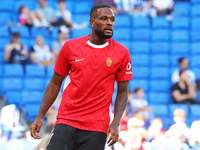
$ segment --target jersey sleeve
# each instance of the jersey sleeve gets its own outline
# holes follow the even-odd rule
[[[65,77],[67,74],[68,74],[70,65],[69,60],[69,50],[67,46],[67,43],[65,43],[61,49],[56,62],[55,66],[53,70],[60,75]]]
[[[117,79],[115,80],[120,81],[127,81],[132,79],[132,69],[131,58],[128,50],[126,48],[126,50],[122,59],[121,64],[117,72]]]

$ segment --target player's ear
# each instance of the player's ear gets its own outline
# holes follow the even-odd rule
[[[90,18],[90,24],[93,28],[94,24],[94,19]]]

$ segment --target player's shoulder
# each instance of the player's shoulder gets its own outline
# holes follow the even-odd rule
[[[109,39],[109,43],[111,43],[111,46],[115,47],[120,51],[129,52],[128,48],[123,45],[122,44],[118,42],[113,39]]]
[[[84,36],[76,38],[72,39],[70,39],[65,43],[72,44],[76,43],[77,44],[76,42],[81,42],[85,40],[88,36]]]

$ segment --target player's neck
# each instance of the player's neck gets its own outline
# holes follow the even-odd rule
[[[91,34],[89,38],[89,40],[92,44],[99,45],[105,44],[108,40],[106,39],[101,38],[93,34]]]

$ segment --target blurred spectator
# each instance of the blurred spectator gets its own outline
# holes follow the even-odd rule
[[[183,57],[181,59],[180,57],[178,61],[179,67],[179,69],[176,69],[173,73],[171,79],[173,84],[177,83],[180,79],[179,74],[180,70],[184,70],[186,69],[187,74],[189,77],[191,85],[192,84],[194,84],[196,79],[195,75],[192,71],[188,69],[189,67],[189,62],[187,58]]]
[[[139,113],[134,116],[134,117],[129,119],[128,122],[128,129],[125,131],[121,131],[119,134],[119,139],[118,143],[114,145],[115,150],[142,150],[142,144],[147,136],[147,132],[144,128],[144,118],[142,114]]]
[[[144,90],[141,88],[136,88],[135,91],[135,98],[130,100],[130,109],[132,111],[128,111],[132,113],[133,114],[129,114],[129,118],[130,117],[131,117],[130,115],[133,115],[137,113],[142,113],[146,121],[149,121],[150,114],[151,110],[149,106],[148,107],[148,103],[147,101],[143,99],[144,94]]]
[[[174,103],[185,104],[198,104],[199,102],[194,99],[196,95],[196,91],[193,85],[191,83],[190,85],[190,80],[187,74],[186,70],[181,70],[179,74],[180,78],[179,82],[178,82],[172,86],[172,95],[174,102]]]
[[[120,124],[120,131],[128,130],[127,129],[127,124],[129,119],[127,115],[127,111],[125,111],[122,117]]]
[[[53,21],[51,24],[54,26],[58,26],[65,25],[69,28],[73,28],[80,29],[86,28],[88,25],[88,23],[84,22],[81,24],[80,25],[74,22],[72,22],[71,16],[71,12],[67,10],[66,9],[66,4],[65,0],[59,0],[58,2],[58,6],[59,10],[56,11],[55,14]]]
[[[188,128],[186,122],[185,124],[186,118],[186,112],[182,109],[176,109],[175,111],[174,109],[174,114],[173,119],[175,123],[175,124],[172,125],[166,133],[166,136],[169,137],[178,137],[181,141],[183,143],[187,143],[188,138],[190,137],[191,133],[190,129]]]
[[[114,14],[118,14],[119,11],[116,4],[115,4],[114,0],[94,0],[94,4],[96,5],[101,4],[105,4],[111,6],[114,12]]]
[[[36,10],[36,14],[38,14],[40,16],[44,16],[44,17],[47,21],[52,22],[53,20],[54,15],[54,11],[51,7],[47,6],[47,0],[38,0],[39,4],[39,6],[40,7],[36,8],[35,12]]]
[[[12,39],[11,43],[7,44],[5,48],[5,57],[4,57],[7,62],[11,64],[20,64],[24,65],[29,64],[31,63],[30,59],[28,57],[28,52],[26,46],[21,44],[20,41],[20,33],[16,32],[13,32],[12,35]]]
[[[29,11],[29,9],[25,6],[21,6],[19,9],[19,15],[20,13],[19,19],[19,23],[20,21],[21,26],[25,26],[32,27],[32,26],[37,27],[46,27],[48,26],[48,22],[46,20],[43,16],[39,16],[37,15],[33,12]]]
[[[32,46],[31,50],[30,55],[31,60],[36,64],[44,66],[54,65],[55,63],[55,58],[54,54],[50,51],[50,47],[49,46],[44,44],[44,40],[42,36],[37,36],[36,39],[36,44]]]
[[[167,19],[171,20],[172,18],[171,13],[174,9],[174,7],[175,5],[173,0],[153,0],[153,5],[156,9],[157,11],[157,15],[160,16],[167,16]]]
[[[194,121],[191,126],[191,132],[192,134],[190,140],[189,138],[189,143],[192,148],[191,150],[196,150],[200,149],[200,121]]]
[[[64,26],[62,26],[59,28],[58,35],[58,40],[54,41],[52,44],[52,52],[55,54],[56,58],[57,58],[60,51],[65,42],[69,39],[68,38],[69,29]]]

